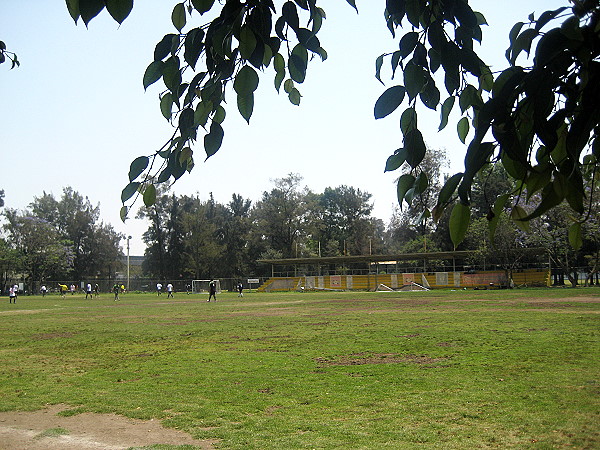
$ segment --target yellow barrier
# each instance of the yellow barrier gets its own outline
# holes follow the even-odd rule
[[[296,277],[271,277],[256,290],[260,292],[270,292],[300,290],[373,290],[397,290],[405,286],[419,285],[429,289],[442,288],[483,288],[507,286],[506,275],[504,271],[479,271],[475,273],[455,272],[419,273],[353,275],[339,275]],[[512,273],[513,286],[519,286],[550,286],[550,271],[541,269],[530,269]]]

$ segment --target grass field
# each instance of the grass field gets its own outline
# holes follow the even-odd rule
[[[126,294],[116,303],[109,294],[87,301],[81,296],[20,297],[15,306],[2,297],[0,305],[0,411],[37,410],[48,404],[67,404],[72,408],[64,414],[87,412],[114,413],[138,419],[160,419],[165,426],[184,430],[196,438],[217,440],[217,448],[249,449],[332,448],[361,449],[394,448],[600,448],[600,288],[496,291],[440,291],[401,293],[247,293],[243,299],[228,293],[220,294],[217,302],[206,303],[206,296],[177,294],[174,300],[147,294]]]

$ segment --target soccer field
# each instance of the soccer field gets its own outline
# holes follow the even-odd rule
[[[109,293],[91,301],[78,296],[19,297],[15,306],[2,296],[0,306],[0,412],[35,411],[61,404],[60,418],[84,416],[88,413],[111,414],[153,422],[189,434],[200,448],[267,449],[333,448],[356,449],[397,448],[515,448],[600,448],[600,288],[489,291],[248,293],[241,299],[234,293],[219,293],[217,302],[207,302],[208,295],[175,294],[174,300],[147,294],[124,294],[117,303]],[[66,427],[49,426],[38,442],[48,443],[78,434]],[[0,437],[19,427],[16,421],[10,427],[0,416]]]

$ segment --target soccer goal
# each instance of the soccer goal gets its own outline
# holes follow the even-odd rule
[[[209,292],[209,284],[211,280],[192,280],[192,292],[197,293],[204,293]],[[221,289],[220,280],[213,280],[216,285],[216,291],[217,293],[221,293]]]

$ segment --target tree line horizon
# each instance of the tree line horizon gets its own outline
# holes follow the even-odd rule
[[[575,283],[578,271],[585,271],[592,280],[599,270],[600,256],[599,201],[592,206],[596,212],[588,222],[582,247],[576,250],[569,244],[570,212],[567,205],[549,211],[534,220],[520,224],[511,220],[509,210],[499,212],[496,234],[490,234],[485,214],[513,181],[500,166],[494,166],[474,179],[472,208],[483,217],[470,223],[463,242],[457,247],[453,244],[449,225],[451,213],[447,211],[436,221],[422,213],[433,207],[448,178],[448,161],[445,149],[430,149],[416,172],[426,174],[429,180],[427,189],[413,195],[410,205],[393,209],[387,222],[373,215],[372,194],[355,187],[344,185],[329,187],[318,193],[303,185],[301,175],[292,173],[272,181],[272,188],[263,192],[259,199],[252,200],[235,193],[227,204],[216,201],[211,194],[208,200],[201,200],[198,195],[175,195],[168,187],[160,186],[154,204],[139,206],[136,217],[149,223],[142,237],[145,247],[142,276],[160,279],[178,279],[243,278],[249,276],[269,276],[268,268],[258,264],[257,259],[407,253],[464,250],[474,251],[470,262],[475,265],[488,264],[507,271],[519,269],[528,247],[544,247],[548,253],[539,260],[540,266],[546,266],[549,260],[562,281],[565,277]],[[5,275],[22,273],[30,285],[35,286],[48,279],[113,278],[123,255],[122,242],[127,238],[100,219],[100,205],[93,206],[88,198],[67,186],[59,199],[45,192],[22,211],[8,208],[3,211],[5,222],[0,240],[0,267]],[[401,171],[408,174],[412,169],[406,165]],[[525,213],[530,206],[522,205]]]

